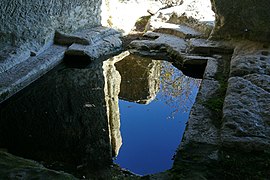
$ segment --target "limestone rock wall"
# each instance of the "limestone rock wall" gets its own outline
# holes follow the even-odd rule
[[[18,46],[25,44],[34,51],[40,51],[47,46],[52,43],[53,39],[54,31],[57,30],[65,32],[71,32],[83,26],[95,26],[100,25],[101,17],[100,18],[101,10],[101,0],[89,0],[85,1],[79,0],[31,0],[24,1],[20,0],[1,0],[0,13],[0,49],[7,45]]]
[[[224,38],[228,39],[233,37],[242,38],[253,40],[266,41],[270,41],[270,28],[269,30],[270,22],[270,13],[269,9],[270,7],[270,1],[268,0],[255,1],[251,0],[211,0],[213,9],[216,14],[216,23],[214,32],[212,37],[220,38]]]

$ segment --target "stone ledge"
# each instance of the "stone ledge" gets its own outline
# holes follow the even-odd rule
[[[3,72],[8,70],[14,66],[24,61],[30,57],[30,51],[25,51],[21,48],[11,47],[12,46],[8,46],[1,50],[0,55],[0,73],[4,73]]]
[[[120,33],[114,29],[101,26],[97,26],[99,27],[81,29],[76,32],[72,34],[67,34],[59,32],[56,32],[54,42],[55,40],[55,44],[64,45],[71,45],[75,43],[75,44],[88,45],[93,45],[99,41],[100,41],[105,37],[114,35],[118,37],[120,37]]]
[[[99,27],[82,29],[70,35],[58,33],[56,33],[55,41],[60,44],[71,45],[70,47],[58,45],[53,45],[43,52],[37,55],[33,51],[32,55],[28,50],[24,52],[21,48],[17,53],[17,49],[15,49],[13,54],[11,53],[0,54],[1,67],[0,70],[0,102],[5,100],[31,83],[40,77],[60,63],[63,59],[64,55],[87,56],[92,60],[96,59],[102,56],[105,56],[109,54],[114,53],[120,50],[122,46],[122,42],[119,38],[120,34],[119,32],[113,29],[100,26]]]
[[[40,77],[50,70],[58,64],[59,64],[64,57],[64,53],[66,49],[66,47],[54,45],[47,50],[38,56],[28,58],[27,60],[20,63],[6,71],[0,74],[0,102],[1,102],[8,98]]]
[[[93,44],[89,45],[75,44],[77,43],[72,44],[67,50],[65,54],[68,56],[87,56],[91,59],[93,60],[98,58],[102,56],[105,56],[112,53],[116,52],[120,50],[122,46],[122,42],[119,38],[118,36],[111,35],[106,37],[105,37],[102,39]]]

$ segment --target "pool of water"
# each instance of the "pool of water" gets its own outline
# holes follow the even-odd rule
[[[13,154],[43,162],[47,167],[64,170],[74,173],[80,178],[80,170],[94,172],[98,169],[110,167],[112,160],[124,168],[141,175],[159,172],[171,168],[173,156],[181,140],[191,107],[194,102],[201,80],[187,77],[183,73],[168,62],[139,57],[125,52],[105,61],[101,60],[89,63],[87,59],[79,65],[79,58],[73,58],[59,66],[5,102],[0,105],[0,148],[6,149]]]
[[[200,79],[194,79],[186,76],[179,70],[170,63],[165,61],[157,61],[145,58],[128,57],[115,65],[122,77],[119,99],[122,145],[118,154],[114,161],[122,167],[141,175],[151,174],[164,171],[172,167],[174,153],[179,145],[187,122],[190,110],[195,100],[200,83]],[[121,75],[130,75],[125,77]]]

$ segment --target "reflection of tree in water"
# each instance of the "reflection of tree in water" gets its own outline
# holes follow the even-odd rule
[[[170,63],[164,61],[161,65],[160,86],[160,93],[158,97],[157,96],[157,100],[160,99],[166,103],[171,109],[172,107],[172,112],[170,116],[167,118],[172,118],[172,120],[179,111],[186,112],[190,111],[191,107],[193,104],[195,99],[196,93],[193,93],[199,88],[201,81],[200,79],[196,79],[189,77],[185,76],[181,71],[176,68]]]

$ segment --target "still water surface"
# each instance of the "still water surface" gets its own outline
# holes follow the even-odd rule
[[[173,163],[172,159],[175,152],[180,143],[191,108],[194,102],[199,88],[200,80],[191,78],[186,76],[179,70],[170,63],[165,61],[157,61],[142,59],[123,59],[120,64],[125,64],[126,68],[119,68],[121,74],[129,74],[129,82],[131,85],[136,83],[137,88],[140,87],[139,84],[145,84],[141,87],[148,87],[148,102],[146,96],[139,96],[135,99],[129,100],[127,91],[124,98],[121,92],[119,98],[124,100],[119,101],[121,125],[121,134],[123,143],[120,149],[119,153],[114,162],[118,164],[122,167],[130,170],[138,174],[143,175],[160,172],[171,168]],[[121,91],[128,88],[122,86]],[[122,83],[127,83],[125,77]],[[131,94],[134,90],[128,93],[133,97],[135,96]],[[150,69],[153,67],[157,69],[154,71]],[[139,76],[137,71],[141,71]],[[148,82],[151,78],[152,83]],[[143,67],[139,66],[144,63]],[[119,66],[116,63],[116,68]],[[148,72],[157,73],[152,74]]]
[[[53,168],[54,164],[62,166],[74,166],[78,171],[82,168],[93,169],[100,169],[110,166],[112,160],[124,168],[141,175],[159,172],[171,168],[173,156],[181,140],[191,107],[195,100],[201,80],[191,78],[183,75],[181,71],[174,67],[169,62],[153,60],[123,53],[105,61],[100,61],[78,65],[75,58],[76,63],[70,63],[63,64],[2,104],[0,104],[0,148],[4,148],[14,154],[43,162]]]

